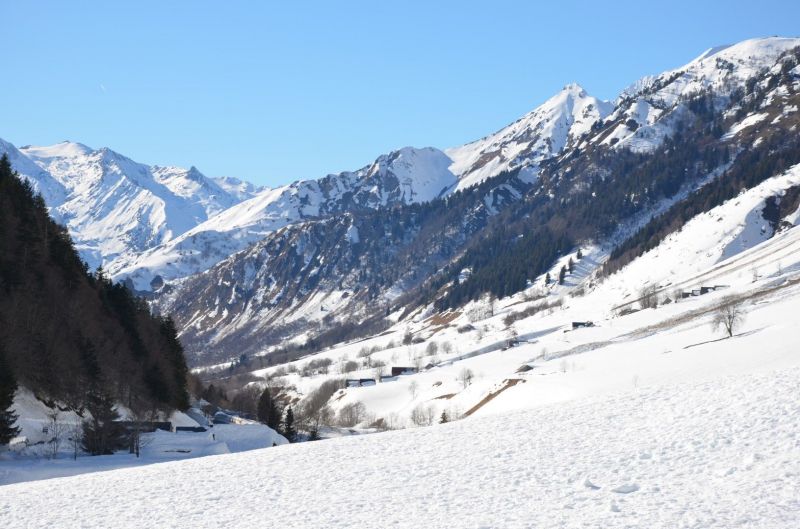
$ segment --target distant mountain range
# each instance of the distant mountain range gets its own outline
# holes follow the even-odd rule
[[[798,94],[797,38],[752,39],[732,46],[712,48],[684,66],[636,81],[613,101],[601,101],[572,83],[539,107],[503,129],[466,145],[444,150],[408,147],[380,156],[362,169],[294,183],[274,189],[263,189],[232,178],[209,179],[197,170],[142,165],[108,149],[95,150],[70,141],[48,147],[19,147],[0,141],[0,149],[45,198],[52,215],[69,229],[83,258],[93,267],[101,264],[113,277],[150,296],[159,308],[173,312],[197,364],[261,351],[277,341],[297,336],[312,338],[344,324],[403,317],[422,307],[450,307],[491,291],[503,295],[540,283],[561,256],[579,246],[593,245],[611,250],[642,234],[649,218],[691,199],[709,182],[741,179],[736,172],[759,162],[739,153],[769,148],[762,156],[794,151],[787,139],[796,124]]]

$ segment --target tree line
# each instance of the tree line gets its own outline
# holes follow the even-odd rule
[[[92,273],[80,258],[66,229],[50,219],[44,200],[28,182],[14,172],[7,157],[0,158],[0,360],[4,365],[0,379],[0,412],[9,413],[10,403],[2,398],[19,385],[26,387],[48,405],[98,416],[107,402],[123,404],[133,412],[167,412],[188,407],[187,366],[175,324],[170,318],[152,313],[147,304],[122,285],[112,282],[101,269]]]

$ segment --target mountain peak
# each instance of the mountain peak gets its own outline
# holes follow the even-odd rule
[[[571,141],[588,131],[595,122],[606,117],[612,112],[614,105],[589,95],[583,87],[574,82],[568,84],[542,104],[516,121],[493,134],[471,143],[444,151],[454,162],[450,169],[461,178],[457,188],[462,189],[478,183],[503,171],[525,166],[534,166],[543,160],[557,154]]]
[[[43,159],[61,157],[67,157],[72,158],[85,155],[93,152],[93,149],[81,143],[66,140],[50,146],[26,146],[19,149],[25,154],[30,157]]]
[[[567,84],[562,88],[561,93],[565,93],[576,96],[581,97],[585,97],[588,95],[585,89],[579,84],[575,82],[572,82]]]

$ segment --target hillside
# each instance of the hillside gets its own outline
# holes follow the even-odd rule
[[[186,360],[172,319],[153,315],[146,304],[132,295],[125,287],[112,283],[103,273],[91,274],[77,254],[67,230],[50,219],[42,197],[35,194],[31,186],[12,172],[8,157],[0,159],[0,331],[0,351],[18,383],[54,406],[83,413],[87,406],[99,400],[110,399],[125,403],[130,409],[171,411],[188,407]]]

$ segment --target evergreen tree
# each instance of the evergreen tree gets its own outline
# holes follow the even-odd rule
[[[283,430],[282,434],[283,434],[289,442],[295,442],[297,433],[294,426],[294,415],[291,406],[288,406],[284,417]]]
[[[11,408],[17,386],[16,381],[10,367],[6,361],[2,349],[0,349],[0,445],[8,444],[10,440],[18,435],[20,431],[19,428],[14,425],[18,417]]]
[[[98,455],[111,454],[125,445],[121,429],[115,421],[119,420],[119,415],[114,408],[114,400],[103,392],[95,389],[89,395],[86,408],[92,417],[83,422],[82,448],[92,455]]]
[[[559,273],[559,277],[558,281],[559,285],[563,285],[564,283],[565,278],[567,270],[566,271],[566,266],[562,266]]]
[[[578,249],[577,254],[576,256],[577,260],[581,260],[583,257],[582,250],[580,249]]]
[[[572,258],[570,257],[568,261],[568,270],[570,274],[572,274],[574,270],[574,262]]]
[[[280,413],[274,400],[271,396],[270,390],[267,386],[263,391],[259,399],[257,406],[257,416],[259,421],[273,429],[278,430],[280,429],[280,420],[281,418]]]
[[[447,415],[446,411],[442,411],[442,413],[440,417],[440,424],[443,424],[449,422],[449,419]]]
[[[550,275],[549,272],[547,272],[545,278],[545,284],[548,285],[550,284],[552,280]]]

